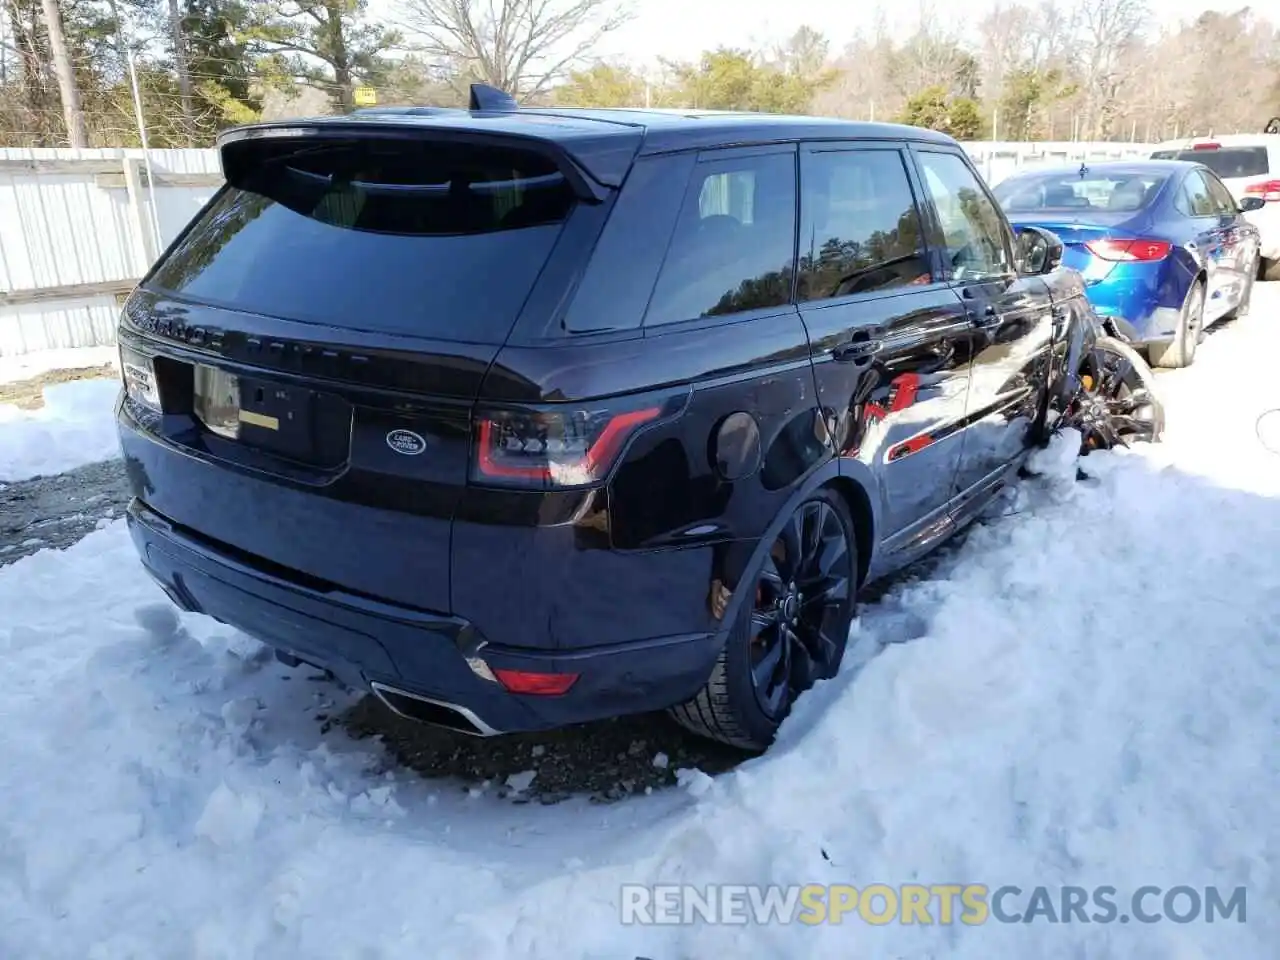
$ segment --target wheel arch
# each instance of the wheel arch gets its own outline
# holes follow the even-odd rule
[[[857,575],[859,588],[865,583],[870,569],[875,546],[876,517],[872,505],[872,499],[864,486],[847,474],[839,474],[824,485],[832,488],[841,496],[849,510],[854,522],[854,532],[857,551]]]
[[[858,555],[858,586],[862,587],[871,568],[877,542],[878,516],[874,476],[866,465],[856,461],[842,461],[834,458],[825,462],[797,484],[793,493],[779,509],[762,534],[743,569],[749,571],[756,570],[764,554],[770,549],[786,521],[805,499],[824,488],[832,489],[846,503],[854,522],[855,547]],[[731,629],[746,594],[743,588],[746,578],[733,586],[733,593],[720,619],[719,633],[725,635]]]

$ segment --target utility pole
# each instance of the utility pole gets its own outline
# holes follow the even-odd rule
[[[87,127],[72,63],[66,41],[62,19],[57,0],[41,0],[43,12],[60,93],[69,144],[73,149],[85,149],[88,145]]]

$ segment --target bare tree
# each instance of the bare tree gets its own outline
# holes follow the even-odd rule
[[[1113,118],[1124,83],[1130,79],[1138,59],[1133,56],[1134,48],[1141,40],[1141,30],[1150,16],[1146,0],[1083,0],[1079,8],[1084,54],[1081,64],[1081,78],[1084,90],[1084,111],[1081,129],[1085,138],[1105,139],[1112,132]]]
[[[177,77],[185,135],[190,139],[194,121],[193,92],[190,72],[188,67],[187,48],[183,26],[184,16],[180,0],[168,0],[168,22],[173,49],[174,66]]]
[[[883,9],[877,8],[875,19],[868,29],[859,31],[832,64],[837,73],[835,83],[817,95],[813,107],[820,113],[856,119],[884,119],[897,114],[906,100],[891,79],[897,52]]]
[[[10,57],[18,52],[11,42],[11,29],[8,23],[7,12],[0,7],[0,87],[7,85],[9,78],[9,69]]]
[[[54,69],[58,82],[68,139],[72,148],[84,148],[88,146],[87,126],[72,62],[66,41],[61,13],[56,0],[42,0],[42,8]]]
[[[460,78],[489,83],[523,100],[539,96],[571,69],[583,63],[601,38],[627,21],[631,15],[619,0],[402,0],[402,22],[407,34],[421,37],[421,52],[431,59],[452,65]]]
[[[803,25],[782,43],[777,45],[772,52],[772,59],[783,71],[793,75],[805,77],[819,76],[826,70],[829,51],[829,42],[821,32],[807,25]]]

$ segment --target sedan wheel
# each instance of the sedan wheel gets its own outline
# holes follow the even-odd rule
[[[1205,285],[1197,280],[1188,292],[1183,304],[1177,331],[1169,343],[1150,347],[1151,366],[1171,369],[1189,366],[1193,362],[1203,328],[1205,297]]]

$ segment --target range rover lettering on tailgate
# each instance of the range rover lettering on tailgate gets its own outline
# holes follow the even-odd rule
[[[407,716],[478,734],[528,730],[663,708],[695,731],[750,748],[766,747],[797,695],[840,666],[859,587],[909,563],[969,521],[1012,476],[1060,398],[1088,326],[1081,283],[1047,256],[1020,270],[1015,235],[957,143],[937,133],[891,125],[743,114],[516,108],[496,91],[476,87],[471,110],[383,109],[235,129],[219,142],[227,182],[145,279],[123,309],[119,331],[125,386],[117,418],[134,496],[128,519],[143,562],[176,605],[229,623],[275,647],[285,661],[314,663]]]

